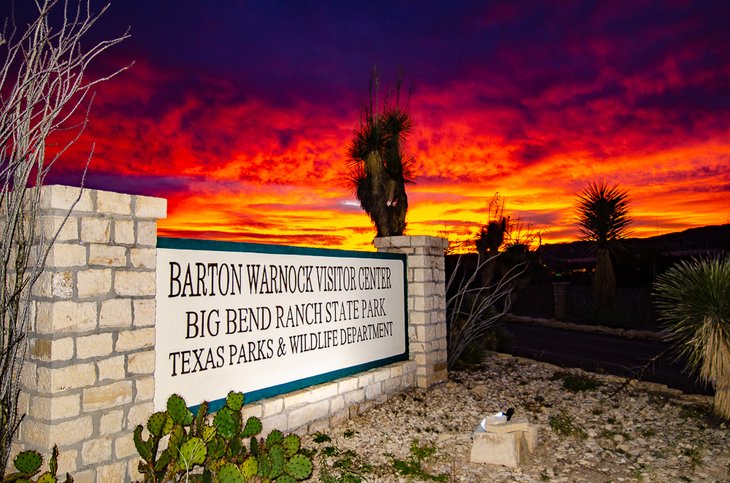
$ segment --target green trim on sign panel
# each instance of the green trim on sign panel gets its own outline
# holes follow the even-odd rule
[[[302,255],[341,258],[359,258],[399,260],[403,263],[404,311],[404,321],[405,347],[403,353],[386,358],[290,382],[253,391],[245,394],[245,402],[249,403],[264,399],[273,397],[362,372],[375,368],[409,359],[408,312],[407,307],[408,303],[407,258],[406,254],[375,252],[363,252],[348,250],[273,245],[238,242],[195,239],[157,237],[157,249],[199,250],[292,255]],[[209,402],[209,411],[216,411],[225,405],[225,398]],[[190,411],[197,412],[199,405],[190,406]]]
[[[393,356],[387,358],[337,370],[311,377],[249,392],[244,394],[244,403],[247,404],[257,401],[289,393],[312,386],[329,382],[363,372],[372,369],[403,361],[408,360],[408,353],[407,351],[402,354]],[[208,410],[212,412],[216,411],[225,405],[226,398],[222,398],[208,403]],[[195,414],[200,405],[197,405],[188,407]]]
[[[258,253],[293,255],[305,255],[344,258],[344,257],[359,258],[390,259],[399,259],[403,261],[405,267],[406,255],[394,253],[372,252],[364,252],[349,250],[273,245],[238,242],[194,239],[157,237],[157,248],[189,250],[201,250]]]

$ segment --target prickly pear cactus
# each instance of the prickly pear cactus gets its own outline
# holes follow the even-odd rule
[[[277,430],[272,430],[269,434],[266,439],[266,445],[270,447],[276,445],[280,444],[284,438],[284,437],[281,431]]]
[[[274,479],[278,477],[284,473],[284,467],[286,460],[282,448],[278,446],[273,446],[268,448],[269,460],[271,465],[270,474],[270,478]]]
[[[28,476],[32,476],[39,471],[42,463],[42,458],[41,454],[33,450],[27,450],[29,451],[24,451],[18,454],[14,460],[14,465],[18,472],[22,473]]]
[[[285,457],[290,458],[298,452],[300,448],[301,444],[301,440],[299,436],[295,434],[289,434],[283,438],[280,444],[284,452]]]
[[[239,429],[237,418],[234,415],[233,411],[227,407],[222,407],[216,414],[214,418],[214,426],[216,427],[217,433],[226,440],[230,440],[238,433]]]
[[[240,411],[243,406],[244,400],[244,393],[232,391],[228,393],[226,400],[226,406],[230,408],[231,410],[236,411]]]
[[[184,464],[184,468],[189,469],[196,465],[201,465],[204,461],[207,454],[207,447],[201,438],[193,437],[184,442],[180,447],[179,456],[180,461]]]
[[[244,478],[247,481],[253,478],[258,472],[258,464],[257,459],[253,456],[248,456],[240,466],[241,471]]]
[[[188,410],[184,399],[180,396],[176,394],[172,394],[168,399],[167,404],[167,412],[172,419],[174,423],[183,424],[185,420]]]
[[[311,460],[302,454],[296,454],[289,459],[285,465],[285,472],[297,480],[303,480],[307,478],[311,475],[313,467]]]
[[[260,419],[256,417],[249,417],[247,420],[241,435],[244,438],[248,438],[255,435],[259,434],[262,430],[262,424]]]
[[[167,413],[163,412],[156,412],[150,416],[147,422],[147,428],[151,435],[153,435],[158,438],[162,437],[164,433],[165,428],[168,417]]]
[[[230,463],[226,463],[228,464],[223,465],[217,475],[218,483],[244,483],[244,479],[243,475],[238,467]]]

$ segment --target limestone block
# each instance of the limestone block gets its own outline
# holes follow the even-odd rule
[[[126,267],[127,263],[127,248],[119,246],[113,246],[98,244],[91,244],[89,247],[89,255],[88,264],[94,266]]]
[[[114,220],[114,240],[115,244],[128,245],[133,245],[135,241],[134,226],[134,220]]]
[[[126,473],[126,462],[117,462],[106,466],[97,467],[96,474],[97,477],[96,482],[120,482],[125,481]]]
[[[473,434],[473,441],[470,460],[477,463],[486,463],[511,467],[517,467],[525,455],[535,449],[537,445],[537,427],[529,422],[525,417],[518,417],[499,424],[487,422],[485,425],[479,424]]]
[[[264,401],[262,405],[263,417],[266,418],[281,413],[283,410],[283,399],[279,398],[275,398],[273,399]]]
[[[41,187],[41,198],[40,207],[43,209],[56,209],[68,211],[73,208],[74,212],[82,212],[93,211],[93,201],[91,197],[91,191],[76,187],[55,185]]]
[[[74,482],[79,483],[83,482],[83,479],[78,480],[76,471],[78,467],[77,462],[78,454],[78,450],[74,449],[65,448],[59,452],[58,459],[58,476],[63,475],[67,472],[73,474]]]
[[[51,298],[68,299],[73,296],[73,272],[68,271],[56,272],[44,271],[33,286],[32,291],[33,296]]]
[[[50,368],[41,366],[37,368],[38,378],[37,383],[38,391],[47,394],[53,393],[90,386],[94,384],[96,380],[96,373],[94,363],[83,363],[59,368]]]
[[[125,380],[126,374],[125,356],[121,355],[120,356],[112,357],[96,361],[96,364],[98,372],[98,380],[101,382]]]
[[[131,213],[131,195],[119,193],[115,193],[106,191],[97,191],[97,208],[98,212],[107,214],[130,215]]]
[[[381,368],[379,368],[374,370],[374,371],[373,379],[375,383],[382,382],[390,378],[390,372],[389,368],[385,367]]]
[[[92,439],[83,443],[81,451],[82,463],[85,465],[89,465],[110,460],[112,453],[112,442],[110,437],[103,437],[96,439]]]
[[[360,403],[365,400],[365,388],[361,388],[356,390],[350,391],[343,394],[344,399],[347,406]]]
[[[135,380],[135,402],[143,402],[152,400],[154,395],[155,383],[154,377],[150,376],[149,377],[145,377]]]
[[[475,433],[470,457],[470,461],[474,463],[486,463],[514,468],[518,466],[526,449],[522,449],[522,435],[518,433],[509,433],[499,434],[482,432],[484,433]]]
[[[133,439],[133,434],[125,434],[119,437],[114,440],[114,455],[117,460],[126,458],[137,454]]]
[[[56,236],[56,242],[75,241],[79,240],[79,228],[78,217],[70,216],[67,220],[65,216],[58,216],[49,215],[41,217],[41,235],[45,240],[49,240]]]
[[[122,409],[117,409],[119,410],[107,411],[101,415],[99,425],[99,435],[107,435],[117,433],[123,430],[122,428],[124,413]]]
[[[134,196],[135,208],[134,213],[137,218],[142,218],[161,219],[167,217],[167,199],[161,198],[142,196]]]
[[[157,242],[157,223],[153,221],[149,222],[137,221],[137,238],[136,243],[140,246],[146,246],[155,247]]]
[[[55,334],[61,332],[84,332],[96,328],[96,302],[73,302],[69,300],[62,300],[55,302],[38,302],[36,305],[36,332],[43,334]]]
[[[84,389],[83,394],[83,410],[86,412],[115,407],[132,402],[132,381],[120,381],[113,383]]]
[[[154,271],[146,271],[140,272],[119,270],[115,273],[114,284],[115,291],[118,295],[125,296],[149,296],[156,294],[156,280]]]
[[[109,243],[111,231],[111,220],[108,218],[103,218],[92,216],[89,216],[81,218],[81,240],[88,243]]]
[[[358,377],[349,377],[344,379],[343,379],[338,382],[338,393],[341,394],[354,390],[358,388]]]
[[[29,405],[29,415],[34,418],[48,422],[60,419],[79,416],[81,412],[80,394],[70,394],[61,396],[57,395],[52,397],[32,396],[33,404]]]
[[[71,445],[85,440],[89,438],[93,431],[92,416],[83,416],[83,417],[61,422],[46,423],[30,418],[26,418],[22,424],[22,432],[24,441],[29,444],[49,448],[56,444],[61,447]]]
[[[137,404],[129,409],[126,422],[126,429],[131,431],[139,424],[145,424],[150,415],[154,412],[153,401]]]
[[[74,354],[74,339],[69,337],[55,340],[47,339],[31,339],[30,343],[30,355],[34,360],[47,361],[63,361],[70,360]]]
[[[250,417],[255,417],[261,419],[263,412],[263,408],[261,404],[249,404],[242,407],[241,413],[243,421],[245,421]]]
[[[96,297],[109,294],[111,290],[112,278],[112,271],[109,269],[88,269],[90,270],[80,271],[77,275],[77,289],[79,298]]]
[[[273,430],[277,429],[281,431],[285,431],[287,427],[287,413],[281,413],[276,415],[275,415],[262,419],[262,434],[267,434]]]
[[[49,248],[48,255],[46,262],[46,267],[51,268],[80,267],[86,265],[86,247],[75,243],[55,243]]]
[[[309,397],[311,401],[318,401],[330,398],[338,394],[338,385],[335,383],[327,383],[315,387],[310,390],[310,395]]]
[[[310,402],[310,397],[311,391],[304,389],[287,394],[284,398],[284,407],[287,409],[305,404]]]
[[[145,351],[143,352],[138,352],[128,355],[127,373],[131,374],[153,374],[155,369],[155,351]]]
[[[291,431],[306,425],[314,421],[328,416],[329,412],[329,400],[325,400],[309,404],[303,407],[297,409],[293,409],[288,415],[287,424],[287,430]]]
[[[152,248],[132,248],[130,251],[130,260],[132,267],[137,268],[155,269],[156,265],[156,249]]]
[[[382,382],[373,382],[373,383],[365,387],[365,398],[369,400],[374,399],[381,395],[383,391],[383,386]]]
[[[109,333],[104,333],[102,334],[95,334],[87,336],[81,336],[76,339],[76,355],[78,359],[84,359],[94,357],[106,356],[112,352],[112,335]]]
[[[118,333],[117,341],[115,347],[115,352],[126,352],[141,349],[154,347],[155,337],[155,328],[142,328]]]
[[[115,298],[115,299],[106,300],[102,302],[100,311],[99,322],[99,327],[130,327],[132,324],[132,300],[130,299]]]
[[[330,401],[330,413],[332,413],[340,411],[345,407],[344,401],[344,397],[342,396],[335,396],[337,397],[333,397]]]
[[[156,321],[156,304],[155,299],[135,299],[133,303],[134,310],[133,325],[136,327],[143,327],[154,326]]]

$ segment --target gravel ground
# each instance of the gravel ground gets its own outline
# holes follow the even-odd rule
[[[381,482],[434,481],[473,482],[611,482],[632,481],[655,482],[730,482],[730,433],[726,424],[712,416],[709,397],[689,396],[652,384],[634,384],[624,387],[624,380],[614,376],[598,375],[518,358],[492,355],[480,365],[450,373],[450,381],[429,390],[417,390],[401,394],[326,432],[305,437],[304,446],[317,449],[314,481],[360,481],[347,476],[359,476],[362,481]],[[538,426],[538,447],[516,469],[470,462],[471,434],[481,418],[513,406],[517,416],[525,416]],[[597,381],[597,387],[572,392],[564,387],[571,382],[581,382]],[[398,469],[411,473],[405,477]]]

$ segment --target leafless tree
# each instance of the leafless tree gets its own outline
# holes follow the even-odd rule
[[[85,128],[95,86],[129,67],[124,67],[106,76],[93,77],[89,69],[90,63],[103,52],[127,38],[129,33],[90,46],[82,44],[82,40],[107,9],[108,4],[97,13],[92,12],[89,0],[32,0],[38,14],[26,26],[17,26],[14,14],[7,18],[0,34],[0,176],[2,180],[0,191],[0,257],[0,316],[3,322],[0,337],[0,478],[5,472],[12,442],[24,414],[18,414],[18,398],[20,391],[20,376],[26,352],[30,312],[30,298],[31,288],[43,271],[47,254],[59,231],[46,232],[39,227],[41,185],[52,167],[79,137]],[[49,146],[49,136],[60,131],[70,134],[62,144]]]
[[[447,315],[449,322],[449,344],[447,361],[449,369],[453,367],[468,346],[484,337],[510,309],[514,284],[527,268],[527,261],[510,266],[499,279],[489,284],[482,283],[480,274],[503,253],[488,257],[479,256],[476,267],[463,267],[460,256],[446,283],[447,305]]]

